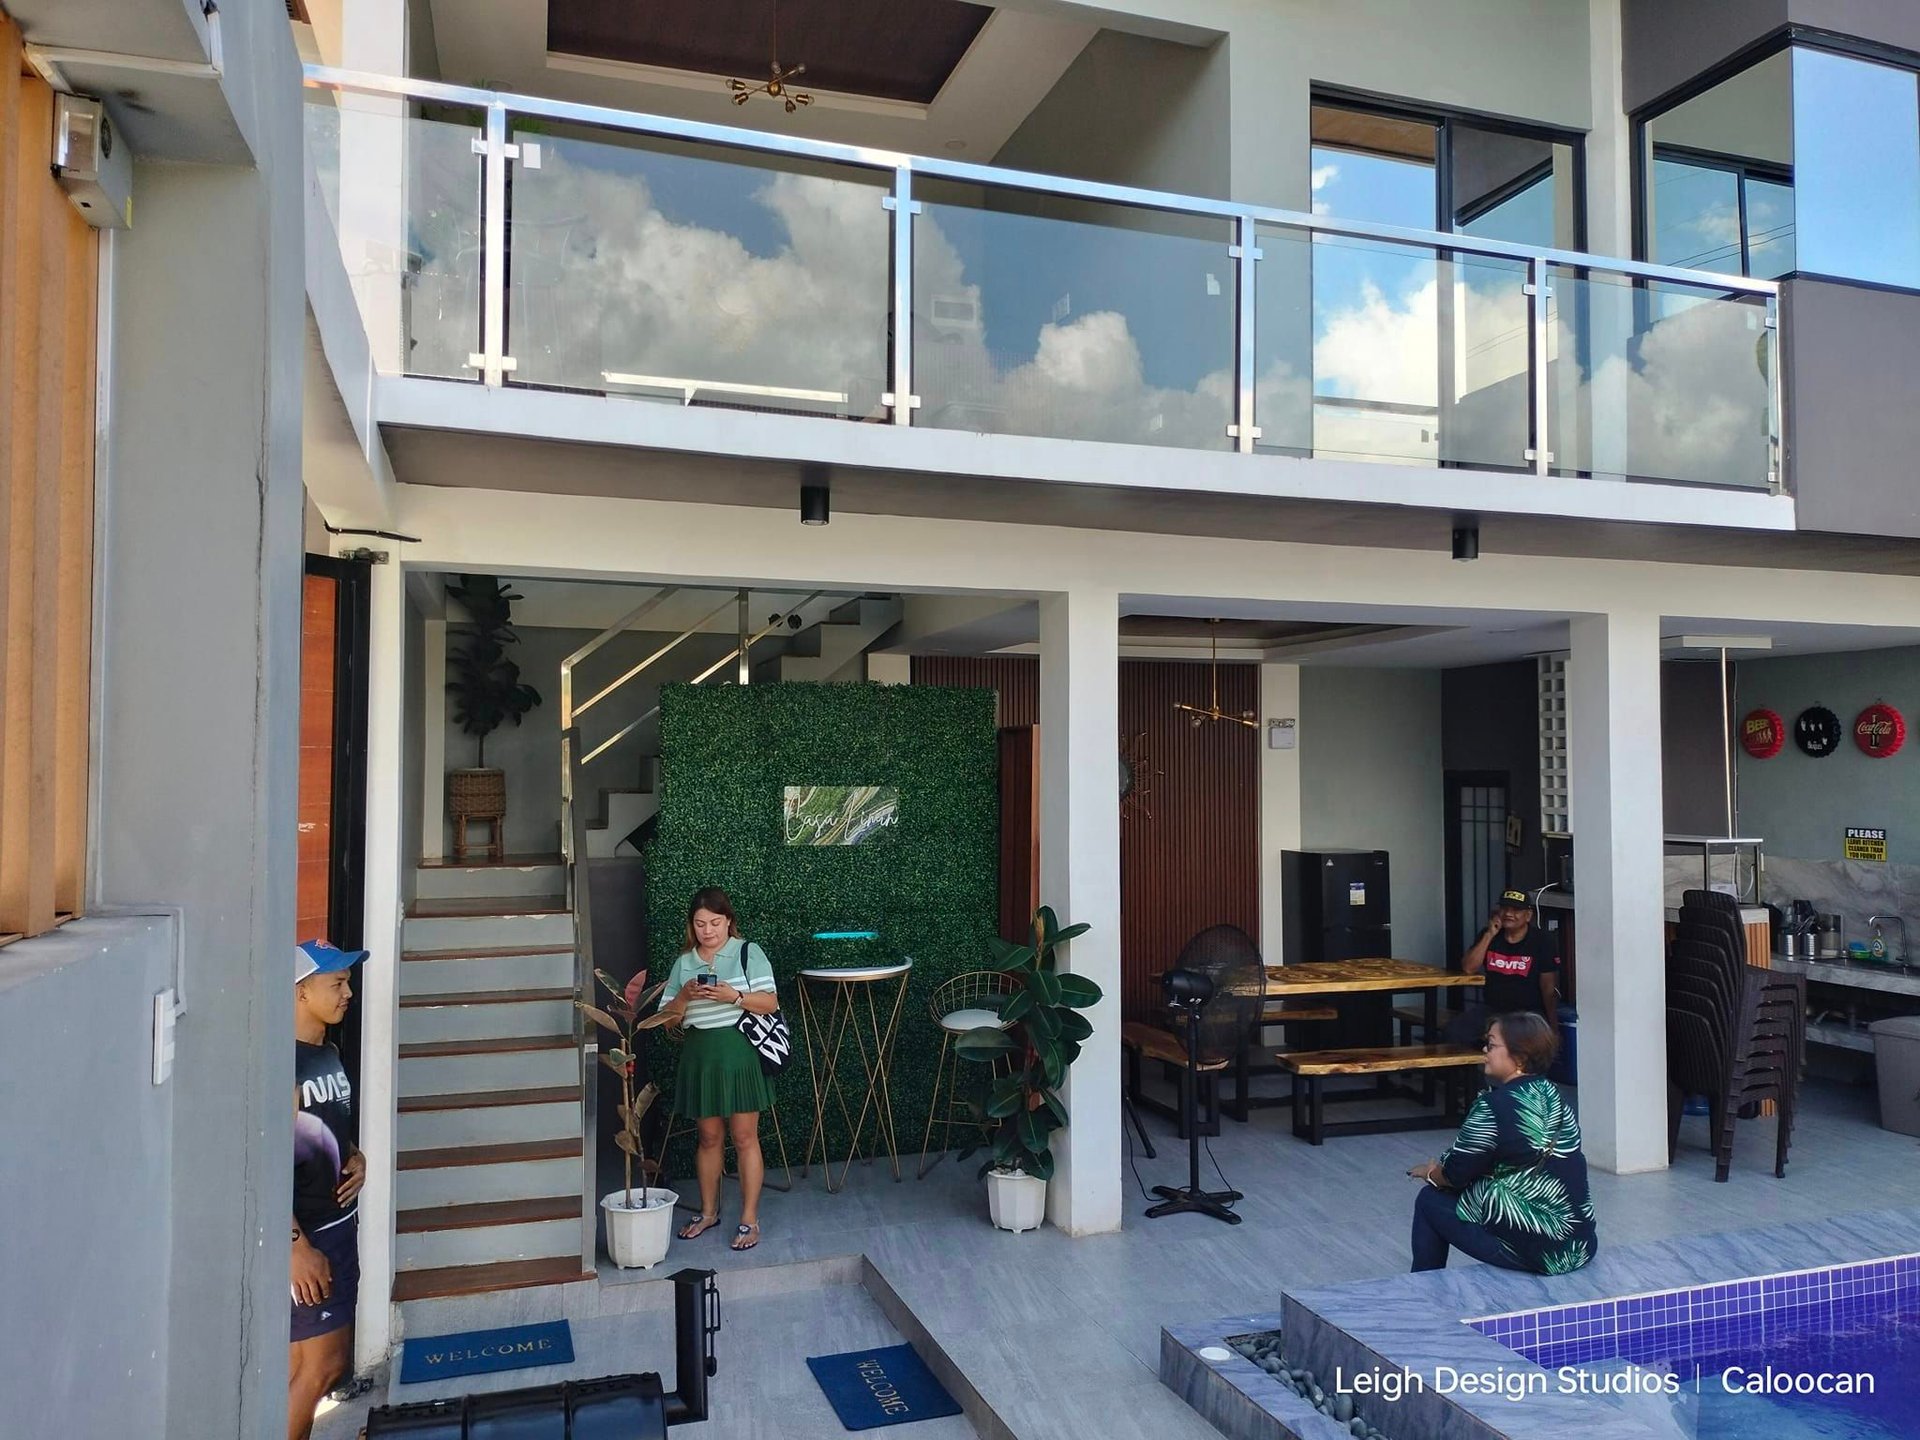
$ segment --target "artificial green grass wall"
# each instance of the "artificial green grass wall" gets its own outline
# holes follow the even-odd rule
[[[869,964],[906,956],[914,960],[890,1073],[895,1131],[901,1154],[917,1153],[927,1118],[940,1042],[927,1002],[939,982],[965,971],[992,967],[990,941],[997,928],[998,810],[995,698],[991,690],[857,684],[790,683],[741,686],[669,686],[661,696],[661,803],[657,832],[646,852],[650,962],[654,979],[662,979],[684,946],[685,906],[698,887],[719,884],[731,894],[744,935],[762,946],[773,964],[784,1010],[796,1030],[794,1059],[774,1083],[789,1159],[799,1166],[812,1122],[812,1098],[794,973],[811,966]],[[880,838],[857,846],[789,846],[784,843],[782,804],[786,785],[890,785],[900,792],[897,820]],[[651,1071],[669,1098],[680,1047],[662,1036],[650,1048]],[[690,1176],[690,1141],[681,1138],[666,1157],[669,1174]],[[848,1126],[830,1109],[830,1154],[845,1159]],[[816,931],[878,931],[878,942],[811,940]],[[858,1111],[858,1057],[842,1071],[848,1103]],[[767,1164],[778,1178],[771,1124],[763,1123]],[[871,1121],[863,1153],[873,1151]]]

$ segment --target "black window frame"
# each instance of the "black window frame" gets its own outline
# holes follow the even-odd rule
[[[1740,277],[1752,278],[1750,262],[1750,232],[1748,222],[1747,183],[1749,179],[1792,188],[1794,181],[1793,167],[1728,155],[1692,147],[1657,142],[1650,144],[1648,159],[1656,163],[1663,160],[1695,168],[1730,173],[1736,177],[1736,196],[1740,242]]]
[[[1431,230],[1472,240],[1454,226],[1451,126],[1459,125],[1500,134],[1569,146],[1572,160],[1573,244],[1567,248],[1579,253],[1586,250],[1588,211],[1585,143],[1587,132],[1460,107],[1436,105],[1316,83],[1310,88],[1308,140],[1310,156],[1317,143],[1312,137],[1311,110],[1317,107],[1338,108],[1435,126],[1435,212]],[[1478,218],[1553,172],[1551,157],[1499,190],[1474,210],[1472,218]]]

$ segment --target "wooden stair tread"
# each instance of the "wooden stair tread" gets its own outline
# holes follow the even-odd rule
[[[593,1272],[582,1270],[579,1253],[531,1260],[502,1261],[485,1264],[404,1271],[396,1273],[392,1293],[393,1302],[435,1299],[483,1292],[593,1280]]]
[[[1395,1073],[1410,1070],[1478,1066],[1484,1062],[1484,1053],[1476,1048],[1446,1045],[1413,1045],[1354,1049],[1286,1052],[1276,1056],[1282,1067],[1307,1075]]]
[[[503,1164],[573,1158],[582,1155],[582,1139],[576,1135],[545,1140],[408,1150],[400,1151],[396,1158],[396,1169],[403,1171],[461,1166]]]
[[[401,1210],[396,1216],[396,1229],[399,1234],[581,1219],[582,1197],[577,1195],[534,1199],[468,1203]]]
[[[1144,1022],[1123,1022],[1122,1031],[1122,1045],[1136,1049],[1149,1058],[1161,1060],[1180,1065],[1187,1064],[1186,1050],[1180,1040],[1170,1032]],[[1229,1063],[1224,1057],[1203,1057],[1197,1063],[1197,1070],[1204,1073],[1225,1070]]]
[[[408,905],[405,912],[407,918],[427,919],[438,918],[498,918],[560,914],[568,912],[564,895],[519,897],[464,897],[433,899],[417,899]]]
[[[487,990],[463,992],[444,992],[403,996],[398,1000],[401,1008],[412,1008],[468,1004],[492,1004],[555,1001],[572,1001],[575,992],[572,987],[508,990]]]
[[[580,1099],[581,1092],[578,1086],[557,1086],[400,1097],[396,1105],[399,1114],[475,1108],[490,1108],[528,1104],[570,1103]]]
[[[513,958],[574,953],[572,945],[560,944],[534,946],[498,947],[476,947],[449,949],[402,951],[402,962],[422,962],[473,959]]]
[[[473,1054],[491,1054],[575,1048],[576,1040],[572,1034],[405,1043],[399,1046],[399,1059],[437,1058]]]
[[[418,869],[505,869],[554,867],[564,864],[564,857],[557,853],[541,854],[508,855],[499,860],[481,859],[456,860],[449,856],[421,860],[416,864]]]

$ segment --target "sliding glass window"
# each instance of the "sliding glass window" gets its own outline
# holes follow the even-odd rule
[[[1802,211],[1800,268],[1812,273],[1907,287],[1920,287],[1920,81],[1913,71],[1817,50],[1799,49],[1793,53],[1794,123],[1798,187]]]

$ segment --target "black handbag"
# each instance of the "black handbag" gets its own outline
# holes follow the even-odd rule
[[[758,1055],[763,1075],[777,1076],[788,1065],[792,1052],[792,1036],[789,1023],[780,1009],[764,1015],[744,1010],[738,1022],[738,1028]]]

